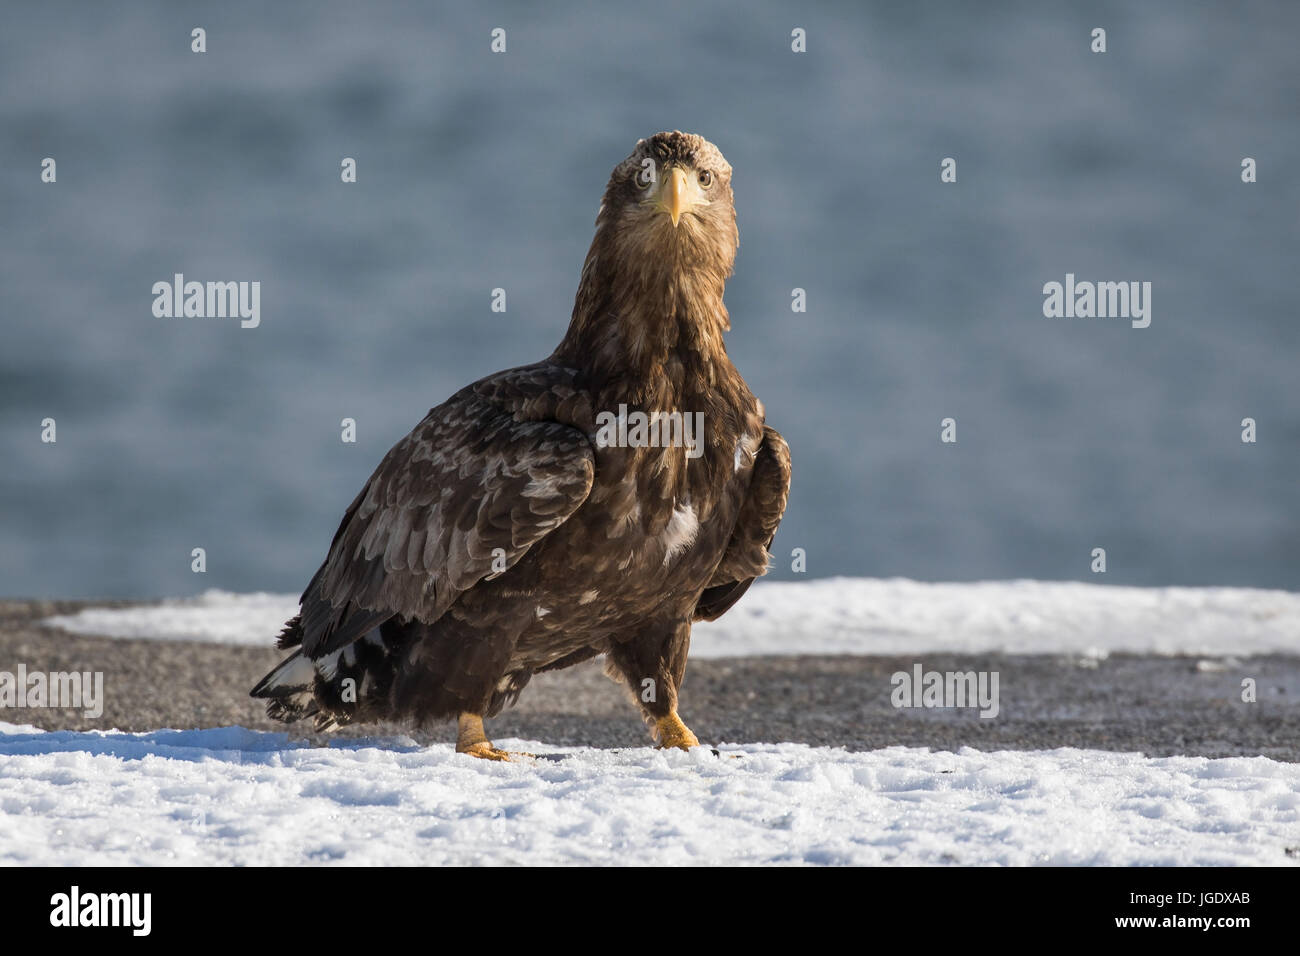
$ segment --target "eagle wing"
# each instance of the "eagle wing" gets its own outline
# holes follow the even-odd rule
[[[393,616],[434,622],[473,584],[507,571],[537,542],[565,521],[588,498],[594,475],[594,452],[585,432],[554,419],[580,420],[587,398],[572,387],[573,372],[543,363],[493,375],[464,389],[433,410],[387,454],[345,514],[326,559],[303,593],[300,620],[303,653],[311,659],[348,645]]]
[[[791,461],[788,445],[775,429],[765,425],[763,438],[756,455],[750,482],[725,554],[697,603],[694,620],[713,620],[722,615],[744,595],[756,577],[766,572],[770,556],[768,551],[787,504],[791,472]]]

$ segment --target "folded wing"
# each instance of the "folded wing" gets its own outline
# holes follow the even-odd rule
[[[763,439],[756,455],[751,479],[724,557],[697,603],[694,618],[698,620],[714,620],[736,603],[756,578],[766,572],[770,556],[768,551],[787,504],[791,472],[789,447],[775,429],[765,425]]]
[[[390,450],[345,514],[326,559],[303,593],[300,620],[303,653],[312,659],[345,646],[393,616],[432,622],[478,581],[504,573],[534,545],[574,513],[590,492],[594,473],[594,451],[584,432],[552,419],[557,410],[571,416],[580,397],[570,386],[571,373],[541,365],[498,374],[463,390],[438,407]]]

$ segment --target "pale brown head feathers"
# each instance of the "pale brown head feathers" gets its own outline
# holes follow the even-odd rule
[[[739,241],[731,186],[732,170],[718,148],[700,136],[670,130],[639,141],[630,155],[615,167],[608,182],[596,223],[596,232],[583,269],[570,328],[555,357],[571,362],[600,365],[618,354],[647,362],[662,361],[665,351],[683,347],[709,354],[723,351],[721,334],[730,324],[722,299],[726,278],[731,274]]]

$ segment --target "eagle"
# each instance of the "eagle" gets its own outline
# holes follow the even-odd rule
[[[453,394],[392,448],[348,507],[327,553],[276,644],[292,653],[255,686],[250,695],[267,699],[268,716],[286,722],[313,716],[317,732],[354,722],[393,720],[421,725],[457,718],[457,752],[494,760],[510,759],[486,737],[483,721],[515,702],[533,675],[604,655],[607,674],[625,685],[659,747],[688,749],[700,743],[677,713],[694,621],[716,619],[734,605],[771,562],[769,548],[786,507],[791,473],[790,451],[726,353],[722,335],[731,328],[722,294],[739,246],[729,163],[709,140],[674,130],[642,139],[608,179],[565,336],[546,360],[489,375]]]

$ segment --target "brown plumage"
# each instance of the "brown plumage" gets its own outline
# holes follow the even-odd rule
[[[285,721],[314,715],[319,730],[368,719],[460,720],[459,750],[502,760],[483,734],[481,721],[515,699],[533,674],[604,654],[610,674],[628,685],[661,746],[690,747],[698,742],[676,715],[693,621],[724,614],[768,566],[770,544],[787,503],[790,451],[726,354],[722,333],[731,327],[722,296],[738,244],[729,165],[716,148],[701,137],[672,131],[643,140],[609,177],[565,338],[547,360],[487,377],[455,393],[391,449],[346,512],[327,556],[302,596],[300,613],[287,624],[278,646],[298,649],[251,692],[269,699],[268,714]],[[657,442],[635,427],[639,413],[660,413]],[[703,438],[686,426],[702,422]]]

